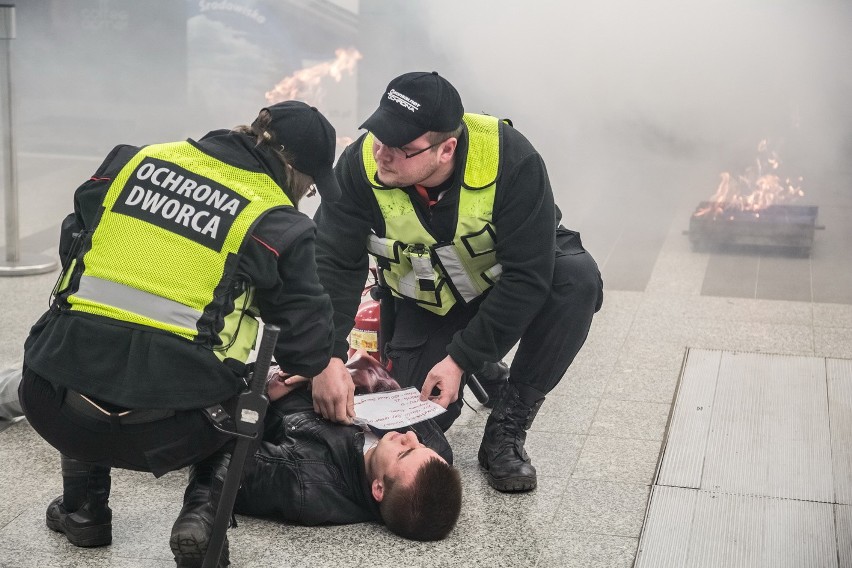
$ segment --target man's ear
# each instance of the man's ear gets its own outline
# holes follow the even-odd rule
[[[442,164],[450,161],[453,159],[455,151],[457,144],[457,140],[455,137],[451,137],[443,142],[440,148],[439,160]]]
[[[374,479],[371,485],[371,489],[372,495],[375,501],[380,503],[383,499],[384,493],[384,486],[381,480],[377,479]]]

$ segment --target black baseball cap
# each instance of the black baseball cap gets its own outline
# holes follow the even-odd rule
[[[271,116],[269,131],[273,134],[275,143],[282,145],[286,152],[292,157],[291,164],[294,168],[312,177],[319,192],[324,200],[335,201],[340,197],[341,191],[333,171],[336,143],[336,130],[317,108],[300,101],[291,100],[274,104],[261,110],[267,110]]]
[[[373,133],[383,144],[394,147],[401,147],[429,131],[440,132],[448,132],[456,129],[462,121],[464,110],[459,94],[450,82],[434,72],[413,72],[404,74],[394,79],[389,83],[377,109],[360,127]]]

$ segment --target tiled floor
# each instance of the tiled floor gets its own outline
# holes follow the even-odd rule
[[[539,489],[527,495],[501,495],[488,488],[475,462],[486,411],[477,405],[467,410],[449,433],[464,480],[464,509],[457,529],[445,542],[422,544],[398,540],[377,525],[305,528],[242,517],[230,534],[234,566],[371,566],[376,567],[441,566],[630,567],[633,561],[686,347],[852,359],[852,302],[819,303],[828,282],[845,282],[852,270],[844,271],[849,245],[836,241],[849,231],[850,221],[838,217],[818,238],[811,267],[825,254],[825,264],[841,267],[832,278],[811,268],[813,292],[807,297],[794,296],[791,272],[803,267],[776,270],[771,283],[790,292],[770,300],[764,295],[710,295],[703,292],[721,259],[692,251],[683,232],[699,195],[673,198],[662,214],[649,207],[653,222],[635,223],[618,234],[596,227],[594,219],[606,218],[604,210],[593,206],[568,225],[582,230],[585,243],[602,265],[606,291],[605,305],[595,319],[588,342],[559,386],[550,394],[530,432],[528,449],[540,473]],[[173,565],[167,544],[170,527],[178,511],[184,480],[183,471],[158,479],[138,473],[115,472],[112,502],[115,514],[113,546],[94,550],[76,549],[44,527],[44,507],[60,490],[57,455],[22,421],[0,433],[0,567],[72,566],[165,567]],[[46,306],[54,275],[0,279],[0,292],[7,300],[0,335],[0,366],[19,359],[27,329]],[[37,190],[46,211],[27,211],[24,243],[31,234],[49,235],[67,207],[68,195]],[[729,264],[726,277],[734,281],[750,270],[746,260]],[[628,212],[621,208],[611,215],[628,220]],[[79,182],[64,182],[63,191]]]
[[[852,565],[852,556],[843,524],[849,519],[851,478],[849,440],[852,429],[852,360],[815,357],[689,349],[679,388],[637,555],[636,568],[688,566],[693,568],[725,566],[772,567],[847,567]]]

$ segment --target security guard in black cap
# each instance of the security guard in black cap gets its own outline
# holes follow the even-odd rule
[[[435,420],[447,429],[460,414],[465,377],[497,363],[518,343],[508,380],[493,393],[495,400],[477,456],[490,486],[501,492],[529,491],[537,486],[537,473],[524,447],[527,432],[547,394],[558,384],[586,339],[595,312],[601,307],[603,295],[600,273],[592,256],[584,249],[579,234],[563,227],[543,160],[532,144],[507,121],[481,114],[465,113],[459,94],[450,82],[434,72],[411,72],[390,81],[375,111],[361,127],[369,131],[343,151],[335,169],[343,192],[338,203],[323,203],[315,216],[319,230],[317,257],[320,277],[334,303],[336,341],[330,370],[312,383],[313,399],[327,418],[346,419],[337,402],[348,378],[341,370],[347,349],[346,334],[350,329],[368,267],[368,254],[374,258],[382,280],[394,297],[395,328],[385,350],[400,385],[421,388],[421,397],[432,397],[448,410]]]
[[[315,225],[296,208],[300,199],[317,189],[324,199],[337,199],[340,191],[332,171],[336,141],[334,128],[317,109],[293,100],[263,108],[252,125],[210,132],[200,139],[138,147],[117,145],[94,175],[76,190],[74,212],[63,222],[60,250],[64,268],[49,311],[33,326],[25,346],[24,374],[19,393],[25,414],[36,431],[62,453],[63,494],[47,507],[47,525],[78,546],[99,546],[111,543],[110,467],[152,472],[156,476],[189,465],[191,471],[182,509],[169,541],[178,566],[201,566],[229,458],[229,438],[214,428],[202,409],[221,402],[225,407],[243,390],[246,362],[257,336],[258,319],[281,326],[274,357],[285,372],[307,376],[318,375],[328,364],[333,340],[332,307],[317,278],[314,253]]]

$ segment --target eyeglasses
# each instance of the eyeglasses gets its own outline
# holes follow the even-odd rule
[[[406,152],[401,148],[395,148],[404,154],[405,159],[409,159],[425,152],[443,143],[443,141],[440,141],[424,148],[416,151],[410,154]]]
[[[406,159],[410,159],[442,144],[445,140],[440,141],[421,149],[417,150],[410,154],[401,148],[397,147],[388,146],[382,143],[377,139],[375,139],[376,143],[392,153],[397,157],[403,157]]]

